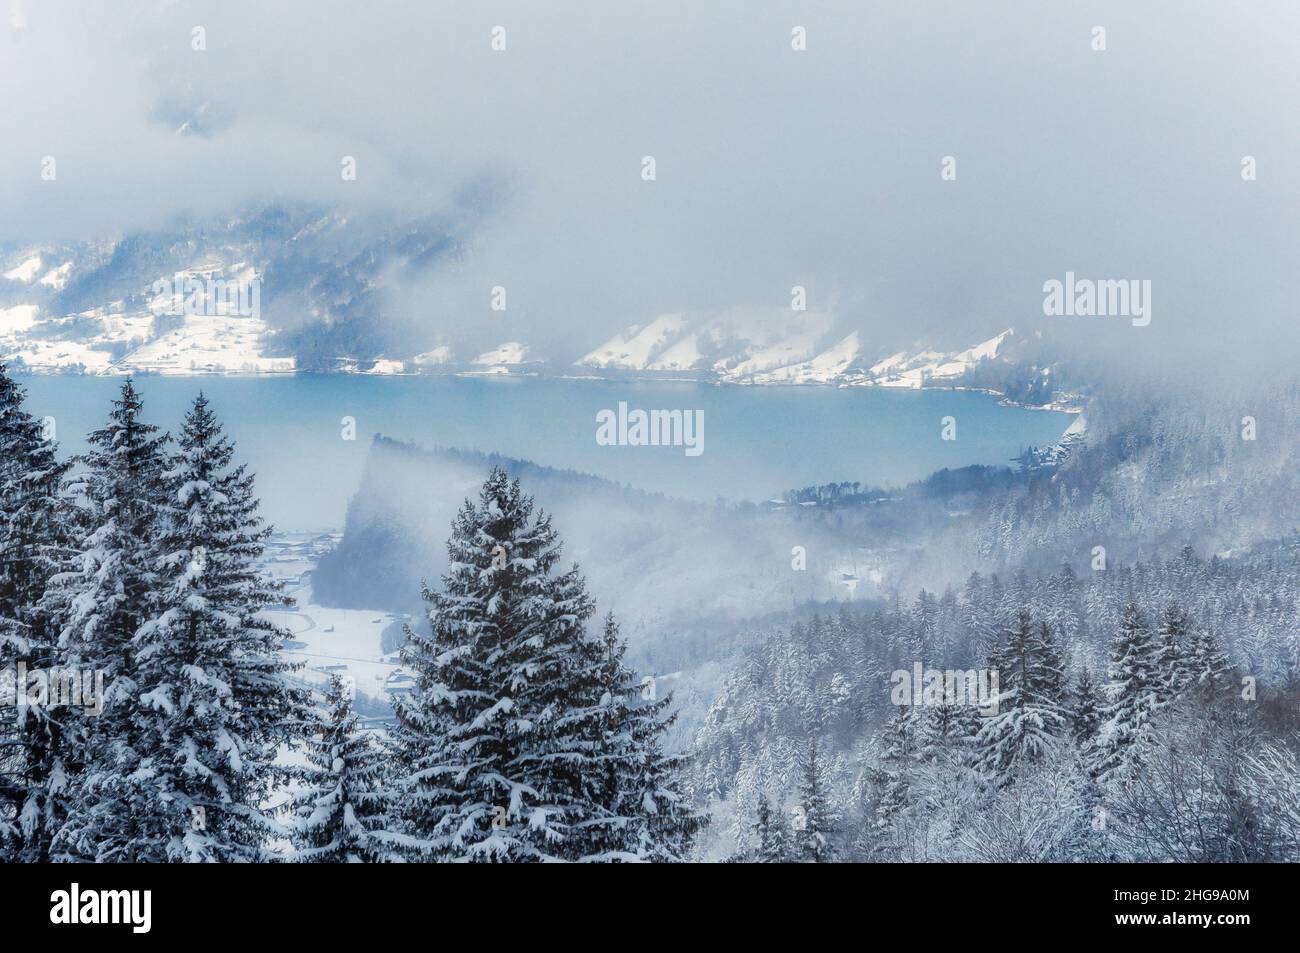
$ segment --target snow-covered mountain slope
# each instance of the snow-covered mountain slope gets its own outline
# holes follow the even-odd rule
[[[33,302],[0,307],[0,359],[20,369],[38,373],[77,372],[99,374],[155,373],[173,375],[216,373],[282,373],[295,371],[294,357],[267,355],[268,326],[257,313],[242,314],[226,300],[212,300],[205,292],[157,294],[152,283],[108,304],[69,314],[59,314],[57,297],[42,296],[39,284],[56,293],[78,277],[72,261],[46,271],[34,283],[30,278],[43,270],[41,255],[31,256],[3,274],[9,281],[28,285]],[[177,278],[253,283],[261,280],[256,271],[240,262],[231,270],[219,263],[205,262],[156,279],[172,282]],[[9,301],[16,297],[10,287]]]
[[[398,316],[386,290],[405,281],[423,281],[428,270],[456,249],[462,225],[468,230],[474,215],[409,217],[351,215],[319,208],[271,204],[230,217],[182,220],[163,229],[71,243],[22,246],[0,243],[0,359],[32,371],[103,373],[117,368],[179,374],[349,370],[381,361],[407,362],[448,344],[425,323]],[[257,278],[260,298],[255,314],[241,308],[239,314],[210,305],[203,295],[183,308],[155,307],[156,283],[174,281],[177,275],[240,281]]]
[[[827,350],[804,362],[785,366],[769,372],[755,376],[754,383],[783,383],[794,384],[827,383],[842,380],[862,355],[859,334],[855,331]]]
[[[816,356],[818,346],[834,325],[834,316],[824,313],[799,313],[792,318],[788,311],[772,316],[763,315],[761,321],[731,322],[722,341],[735,340],[746,345],[739,353],[720,358],[714,362],[713,369],[722,379],[735,382],[751,381],[755,376],[807,360]]]
[[[3,278],[10,281],[29,283],[34,280],[42,265],[42,258],[38,254],[26,259],[3,274]]]
[[[190,315],[180,318],[182,326],[166,333],[130,352],[112,367],[115,373],[148,372],[175,375],[202,373],[286,373],[296,369],[293,357],[268,357],[262,351],[267,329],[265,322],[251,317]]]
[[[842,383],[858,386],[868,386],[914,388],[954,381],[971,371],[982,361],[1000,358],[1014,337],[1014,330],[1007,329],[994,337],[972,347],[956,352],[945,353],[929,350],[910,355],[905,352],[900,352],[878,361],[862,372],[846,371],[841,378]]]
[[[579,359],[576,364],[595,368],[648,369],[654,361],[655,356],[663,354],[671,342],[675,342],[686,323],[681,313],[661,315],[645,326],[632,325],[599,347]]]
[[[1088,426],[1086,415],[1080,411],[1069,426],[1062,434],[1058,442],[1051,450],[1051,459],[1053,463],[1059,463],[1072,453],[1086,438]]]
[[[295,371],[295,358],[266,356],[263,345],[267,335],[266,322],[251,317],[194,315],[176,316],[178,326],[170,327],[148,312],[91,312],[60,319],[29,320],[25,327],[5,318],[25,308],[0,309],[0,355],[16,368],[38,373],[76,372],[102,374],[156,373],[170,375],[217,373],[283,373]]]
[[[0,341],[7,336],[16,336],[22,333],[29,331],[36,322],[36,318],[39,308],[35,305],[19,305],[9,308],[0,308]]]
[[[508,341],[493,349],[478,355],[472,363],[477,366],[505,367],[527,363],[530,349],[528,345],[518,341]]]
[[[72,244],[0,245],[0,360],[33,372],[202,374],[315,372],[516,374],[566,372],[571,353],[557,354],[557,341],[544,322],[524,324],[509,332],[520,337],[493,346],[480,330],[443,317],[427,322],[423,297],[416,318],[390,290],[457,250],[457,223],[436,219],[364,222],[339,212],[272,205],[231,219],[186,223],[161,231]],[[739,307],[714,313],[669,312],[626,328],[593,348],[599,336],[584,342],[574,365],[608,376],[673,375],[740,384],[826,384],[881,387],[976,386],[998,389],[997,368],[981,367],[979,383],[966,376],[984,362],[1008,362],[1014,336],[1010,330],[972,347],[950,351],[919,345],[885,355],[862,332],[831,312],[793,311],[788,307]],[[177,276],[259,285],[258,308],[234,312],[209,294],[155,290],[159,282],[175,282]]]
[[[692,372],[729,381],[747,381],[757,375],[812,358],[834,323],[833,316],[825,313],[792,312],[787,309],[735,309],[705,318],[688,318],[679,313],[661,315],[645,326],[631,326],[575,361],[578,366],[627,372]]]
[[[73,266],[73,262],[67,262],[48,271],[38,280],[39,284],[47,286],[56,290],[62,290],[66,285]]]
[[[673,372],[686,371],[699,365],[703,359],[703,353],[700,346],[700,335],[690,334],[681,338],[674,344],[662,351],[658,357],[646,365],[646,369],[654,371],[669,371]]]
[[[628,372],[690,372],[722,381],[758,384],[827,384],[911,388],[956,382],[982,362],[1004,357],[1015,336],[1011,329],[964,350],[944,351],[922,348],[881,357],[866,353],[858,330],[839,337],[834,335],[834,316],[822,313],[758,312],[737,310],[709,319],[691,321],[678,314],[661,316],[646,326],[631,326],[575,362],[580,366]]]
[[[449,363],[452,358],[452,352],[449,346],[444,345],[422,353],[415,355],[413,359],[414,364],[421,367],[433,367]]]

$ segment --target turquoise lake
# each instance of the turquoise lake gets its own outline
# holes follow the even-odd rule
[[[1071,422],[1068,414],[1002,406],[990,395],[969,392],[903,391],[824,387],[741,387],[682,382],[625,382],[539,378],[386,377],[339,375],[303,375],[270,377],[138,378],[148,420],[175,432],[188,403],[203,389],[256,476],[265,516],[283,531],[341,528],[348,499],[358,485],[372,435],[380,434],[421,444],[496,452],[550,466],[587,472],[642,489],[693,499],[761,500],[805,485],[853,480],[868,484],[901,485],[944,467],[1007,463],[1025,447],[1052,445]],[[84,434],[101,425],[122,379],[78,376],[25,376],[31,412],[56,419],[58,437],[68,453],[85,448]],[[596,442],[597,412],[616,409],[622,400],[632,409],[703,411],[703,454],[688,457],[681,446],[602,446]],[[941,440],[942,419],[956,419],[957,440]],[[343,418],[356,420],[356,440],[343,440]]]

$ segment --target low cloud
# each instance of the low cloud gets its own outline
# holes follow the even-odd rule
[[[1293,75],[1300,11],[1278,0],[1244,15],[1228,9],[1191,14],[1178,3],[1103,3],[1083,12],[1022,1],[985,9],[966,4],[697,4],[679,0],[633,9],[576,2],[432,5],[335,2],[79,3],[11,3],[0,39],[1,216],[6,244],[107,237],[168,224],[180,215],[229,215],[267,200],[299,202],[377,216],[438,214],[487,177],[495,199],[462,256],[391,294],[391,311],[456,326],[490,320],[485,304],[491,286],[510,288],[510,316],[483,337],[548,339],[556,352],[579,353],[625,326],[668,312],[770,307],[787,301],[793,284],[880,350],[924,338],[965,345],[1010,325],[1062,334],[1083,352],[1143,363],[1294,359],[1298,185],[1287,164],[1298,151]],[[1041,313],[1042,282],[1068,272],[1150,279],[1161,305],[1149,328],[1050,323]],[[56,182],[39,178],[43,156],[58,161]],[[1107,50],[1091,49],[1093,25],[1106,25]],[[807,51],[790,49],[793,26],[806,27]],[[340,178],[342,157],[356,159],[356,181]],[[955,158],[956,181],[940,180],[943,157]],[[656,181],[640,177],[645,155],[656,157]],[[491,49],[493,27],[505,27],[506,50]],[[1257,160],[1257,180],[1240,176],[1246,155]]]

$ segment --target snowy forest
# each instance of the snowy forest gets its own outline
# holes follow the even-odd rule
[[[1030,579],[1022,573],[1008,583],[974,574],[962,590],[862,612],[848,607],[794,626],[756,646],[727,681],[696,739],[692,789],[704,800],[732,805],[719,846],[737,858],[770,861],[800,859],[986,861],[1294,861],[1300,854],[1297,657],[1293,610],[1275,595],[1300,581],[1300,537],[1235,565],[1199,561],[1189,550],[1172,560],[1078,578],[1070,568]],[[898,701],[889,673],[911,670],[915,659],[935,660],[936,670],[988,669],[1000,673],[1000,706],[994,715],[952,700],[938,678]],[[792,816],[803,833],[804,845],[789,840]]]
[[[579,502],[629,509],[628,498],[589,478],[524,468],[526,479],[471,456],[457,464],[485,475],[452,517],[438,578],[408,585],[418,609],[397,640],[412,690],[392,698],[392,721],[377,729],[358,716],[355,680],[335,673],[314,684],[284,650],[291,634],[275,618],[290,600],[262,564],[271,530],[261,518],[253,480],[207,397],[198,393],[174,436],[145,421],[143,394],[129,378],[81,455],[62,455],[49,422],[26,410],[23,388],[0,370],[0,860],[12,862],[489,862],[1300,861],[1300,638],[1300,533],[1295,532],[1295,388],[1270,390],[1269,440],[1253,447],[1187,398],[1168,398],[1160,417],[1112,395],[1091,400],[1089,435],[1024,455],[1017,466],[945,472],[898,492],[848,482],[787,493],[788,509],[692,509],[709,532],[731,534],[751,520],[766,533],[818,540],[857,535],[930,542],[893,556],[899,568],[884,596],[815,600],[674,642],[661,631],[678,623],[599,611],[597,603],[641,606],[583,536],[603,592],[566,556],[562,524],[529,493],[529,481],[557,501],[574,479]],[[338,575],[338,552],[401,580],[394,567],[419,555],[366,533],[376,517],[363,492],[323,585],[364,583]],[[380,443],[381,460],[424,466],[429,458]],[[957,566],[980,566],[937,591],[912,582],[951,575]],[[624,541],[635,524],[613,522],[608,530]],[[681,676],[684,695],[658,690]],[[667,660],[696,671],[665,673]],[[961,693],[984,678],[984,695]]]
[[[662,737],[673,719],[670,696],[654,698],[624,661],[625,647],[613,615],[592,629],[596,606],[577,567],[563,569],[559,535],[516,482],[495,470],[457,516],[448,545],[450,567],[439,586],[426,588],[428,629],[412,630],[403,655],[418,684],[396,707],[396,727],[379,737],[359,727],[348,680],[334,676],[322,692],[305,683],[281,653],[288,634],[264,612],[285,598],[256,568],[270,530],[260,519],[253,483],[205,396],[197,395],[175,438],[144,421],[142,396],[128,378],[86,454],[62,460],[48,425],[24,410],[22,389],[0,369],[0,672],[8,673],[0,751],[0,859],[13,862],[376,862],[414,860],[545,861],[678,861],[686,858],[705,819],[684,796],[684,760],[663,748]],[[80,687],[74,703],[60,691]]]

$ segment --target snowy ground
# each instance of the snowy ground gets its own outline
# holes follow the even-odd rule
[[[154,339],[130,352],[115,369],[120,373],[140,371],[176,375],[207,373],[286,373],[295,370],[294,358],[265,357],[261,351],[268,330],[265,321],[249,317],[218,315],[192,315],[183,317],[183,326]]]
[[[320,556],[338,543],[339,533],[283,533],[269,539],[261,569],[285,586],[285,593],[297,603],[291,609],[267,611],[264,615],[293,632],[291,646],[283,653],[291,660],[303,664],[295,677],[312,686],[323,685],[332,673],[355,679],[358,710],[374,712],[388,704],[387,679],[399,670],[395,656],[384,657],[381,648],[381,633],[394,619],[393,615],[375,610],[348,610],[323,607],[311,602],[311,574]],[[296,782],[276,792],[262,807],[281,821],[285,820],[282,810],[301,786]],[[306,766],[306,751],[283,747],[275,760],[285,766]],[[382,717],[363,717],[361,726],[381,732],[386,731],[389,719]],[[273,838],[270,847],[274,853],[290,853],[292,848],[285,838]]]
[[[226,315],[191,315],[178,319],[181,325],[163,334],[156,334],[156,316],[148,311],[126,312],[103,308],[61,318],[42,318],[36,305],[21,305],[0,309],[0,359],[22,362],[30,371],[43,372],[75,370],[98,374],[154,373],[176,375],[216,373],[289,373],[295,370],[294,358],[264,356],[263,348],[268,332],[265,322],[257,318]]]
[[[292,644],[284,654],[293,661],[303,663],[297,677],[312,685],[323,685],[332,673],[355,679],[359,711],[371,711],[388,703],[391,678],[402,673],[395,654],[384,655],[380,644],[383,630],[395,621],[408,621],[380,610],[327,608],[311,602],[311,573],[319,556],[336,544],[338,537],[333,534],[278,534],[269,541],[264,567],[268,573],[285,584],[285,592],[297,603],[290,609],[269,611],[264,614],[292,632]]]

